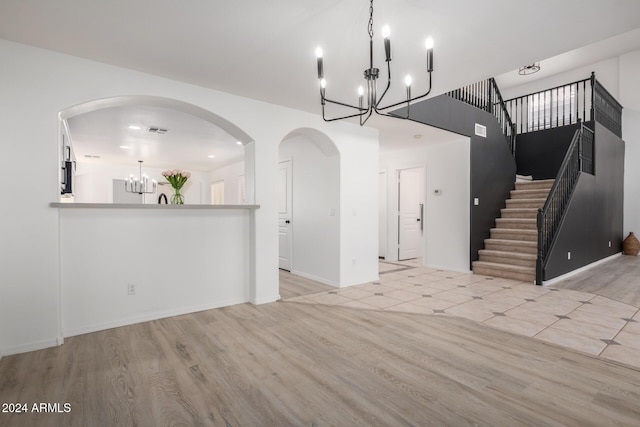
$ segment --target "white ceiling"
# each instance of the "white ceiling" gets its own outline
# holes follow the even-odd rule
[[[314,51],[319,44],[323,47],[328,96],[349,102],[356,101],[355,89],[360,83],[368,61],[368,36],[366,32],[369,2],[365,0],[273,0],[198,1],[154,0],[67,0],[63,2],[46,0],[1,0],[0,5],[0,38],[16,41],[310,112],[319,113],[318,87]],[[538,0],[534,1],[494,0],[376,0],[374,14],[375,56],[382,57],[382,43],[378,40],[382,24],[391,25],[394,83],[388,99],[397,101],[404,96],[401,82],[407,72],[414,77],[414,94],[424,87],[424,39],[430,34],[435,40],[434,94],[516,69],[522,65],[549,58],[640,28],[640,0]],[[398,145],[416,143],[412,135],[434,133],[423,126],[392,119],[371,121]],[[167,123],[171,118],[158,115],[152,121]],[[383,136],[382,144],[390,142]]]
[[[209,171],[234,161],[242,160],[244,153],[244,146],[237,144],[237,140],[219,127],[193,115],[174,109],[149,105],[131,105],[100,109],[75,116],[67,120],[76,159],[78,162],[135,165],[138,160],[143,160],[145,167],[160,168],[178,167],[192,171]],[[149,128],[158,128],[167,129],[166,133],[149,132]],[[141,129],[129,129],[130,124]]]

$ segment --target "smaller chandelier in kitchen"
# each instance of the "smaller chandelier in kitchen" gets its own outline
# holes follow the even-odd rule
[[[148,175],[143,175],[141,169],[143,161],[139,159],[139,177],[137,178],[132,175],[131,173],[130,177],[125,179],[125,191],[127,192],[141,194],[148,194],[155,193],[157,188],[157,180],[149,180]]]
[[[391,61],[390,30],[388,26],[383,27],[385,58],[388,72],[387,84],[382,94],[378,97],[377,83],[380,73],[379,69],[374,67],[373,54],[373,0],[371,0],[369,10],[370,18],[368,23],[369,47],[369,68],[364,70],[364,77],[366,84],[366,93],[362,85],[358,89],[358,106],[330,99],[326,95],[326,82],[324,78],[323,61],[323,51],[319,46],[316,50],[318,78],[320,82],[320,93],[323,119],[327,122],[351,118],[359,117],[360,125],[364,125],[374,112],[381,115],[397,118],[408,119],[410,110],[410,103],[425,97],[431,92],[433,65],[433,40],[428,38],[425,45],[427,51],[426,60],[426,70],[428,74],[429,83],[428,90],[419,96],[412,97],[411,90],[412,78],[408,74],[405,78],[406,92],[406,99],[384,106],[380,105],[391,85]],[[328,119],[325,114],[325,108],[326,102],[355,110],[352,114],[347,114],[343,116]],[[407,107],[405,115],[391,114],[384,111],[403,105]]]

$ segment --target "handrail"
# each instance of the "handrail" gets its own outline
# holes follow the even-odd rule
[[[516,125],[516,132],[519,134],[568,125],[596,120],[620,137],[622,128],[622,106],[601,83],[596,80],[594,73],[588,78],[510,99],[504,101],[505,106]]]
[[[517,133],[519,134],[574,124],[580,121],[584,122],[593,120],[593,83],[596,78],[592,77],[510,99],[505,101],[505,106],[515,120]]]
[[[495,116],[503,133],[507,140],[508,146],[512,154],[515,155],[515,148],[516,128],[506,107],[500,91],[494,78],[489,79],[474,83],[458,89],[448,92],[447,95],[482,110],[489,112]]]
[[[541,285],[543,281],[543,271],[549,251],[556,239],[558,230],[570,199],[577,183],[578,178],[581,172],[593,174],[593,148],[594,132],[583,124],[575,133],[553,185],[543,208],[538,209],[537,217],[538,243],[536,266],[536,284]]]
[[[604,86],[595,79],[595,75],[592,74],[593,82],[593,92],[592,103],[594,111],[594,119],[601,123],[616,135],[621,138],[622,136],[622,106]]]

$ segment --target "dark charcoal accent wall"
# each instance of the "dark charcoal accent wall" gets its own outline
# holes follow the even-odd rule
[[[625,151],[624,141],[600,124],[595,123],[595,175],[582,173],[572,196],[564,219],[559,229],[556,241],[550,251],[548,261],[543,273],[543,280],[549,280],[617,253],[621,251],[623,236],[624,155]],[[567,259],[567,252],[571,252],[571,260]],[[609,249],[609,240],[612,245]]]
[[[575,132],[580,126],[580,124],[566,126],[517,135],[516,150],[516,155],[517,173],[521,175],[532,175],[534,180],[549,179],[555,179],[562,163]]]
[[[514,159],[509,150],[506,139],[500,129],[496,118],[491,114],[454,99],[446,95],[441,95],[412,105],[410,119],[425,124],[470,137],[470,210],[471,214],[470,225],[470,262],[478,260],[478,251],[484,248],[484,240],[489,237],[490,229],[495,227],[495,218],[500,216],[500,209],[505,207],[505,201],[514,187],[516,168]],[[483,138],[475,135],[475,123],[487,126],[487,137]],[[479,206],[474,206],[474,198],[479,198]],[[403,115],[406,110],[400,109],[396,114]]]

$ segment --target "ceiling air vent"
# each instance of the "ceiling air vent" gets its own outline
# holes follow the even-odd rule
[[[165,134],[168,132],[168,129],[166,129],[158,127],[152,127],[154,126],[150,127],[146,130],[150,133]]]

